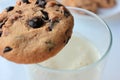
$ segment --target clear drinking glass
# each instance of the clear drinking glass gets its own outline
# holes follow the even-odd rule
[[[86,10],[78,8],[71,7],[67,7],[70,11],[72,14],[74,18],[74,21],[75,23],[72,38],[75,34],[79,39],[79,36],[81,36],[83,37],[93,45],[94,45],[99,52],[99,59],[90,64],[82,66],[83,67],[79,67],[72,69],[60,69],[52,68],[45,66],[40,65],[42,64],[35,64],[27,65],[27,69],[30,80],[101,80],[101,76],[103,72],[103,68],[106,63],[107,58],[111,47],[112,41],[112,37],[111,32],[107,24],[100,18],[95,14]],[[73,46],[71,44],[69,49],[66,49],[65,47],[67,54],[67,51],[72,50],[68,53],[74,54],[77,53],[74,51],[78,50],[78,51],[77,52],[81,53],[79,50],[80,49],[73,48]],[[82,44],[80,45],[76,42],[80,40],[73,40],[77,43],[74,44],[74,47],[77,46],[79,48]],[[85,48],[85,46],[83,50],[87,50]],[[71,55],[67,56],[70,57]],[[61,60],[64,59],[63,57]],[[64,53],[64,52],[65,51],[61,52]],[[70,41],[69,43],[71,43]],[[80,39],[81,41],[81,38]],[[89,54],[89,51],[88,52]],[[77,57],[76,58],[77,60]],[[64,64],[64,61],[63,62]],[[84,64],[84,61],[83,62]]]

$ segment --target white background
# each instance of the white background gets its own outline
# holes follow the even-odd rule
[[[111,48],[109,59],[105,68],[104,75],[104,79],[102,80],[120,80],[120,13],[116,15],[108,18],[106,19],[105,20],[109,26],[112,32],[113,36],[113,41],[112,50]]]
[[[112,16],[111,15],[107,17],[103,17],[109,26],[112,32],[113,36],[113,44],[110,52],[109,59],[107,63],[104,71],[103,80],[120,80],[120,13],[118,12]],[[0,80],[27,80],[27,76],[25,72],[25,70],[23,66],[24,65],[20,65],[12,63],[0,57]],[[1,5],[0,3],[0,7],[1,9]],[[118,9],[120,10],[120,6]],[[6,0],[7,3],[8,0]],[[112,11],[111,12],[112,14]]]

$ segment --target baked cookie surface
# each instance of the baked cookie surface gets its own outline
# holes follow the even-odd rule
[[[0,55],[11,61],[22,64],[26,64],[35,63],[41,62],[53,56],[59,52],[67,43],[69,40],[71,36],[74,23],[74,22],[73,18],[71,14],[63,5],[59,3],[54,0],[19,0],[15,6],[11,6],[5,9],[0,15]]]

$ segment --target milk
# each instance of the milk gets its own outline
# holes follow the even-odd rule
[[[100,54],[99,52],[93,44],[85,38],[81,36],[73,35],[68,44],[55,56],[41,63],[37,64],[30,65],[27,67],[30,79],[31,80],[100,80],[101,69],[99,65],[92,67],[89,66],[90,65],[95,62],[99,59],[100,59]],[[88,66],[90,67],[89,68],[85,68]]]
[[[69,69],[77,69],[81,67],[86,66],[93,63],[99,59],[100,55],[99,51],[97,50],[95,46],[94,46],[86,39],[81,36],[79,37],[74,35],[74,37],[73,35],[69,42],[62,51],[61,51],[55,56],[39,64],[41,65],[49,68],[58,69],[66,69],[64,70]]]

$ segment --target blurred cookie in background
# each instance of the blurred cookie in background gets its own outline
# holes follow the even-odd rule
[[[110,8],[116,5],[116,0],[63,0],[61,1],[63,5],[68,6],[77,7],[86,9],[95,13],[97,13],[98,9],[101,8]]]
[[[116,0],[93,0],[97,2],[99,7],[104,8],[110,8],[115,6],[116,4]]]
[[[92,0],[62,0],[62,3],[67,6],[70,6],[83,8],[93,12],[96,13],[98,8],[97,2],[96,2]]]

